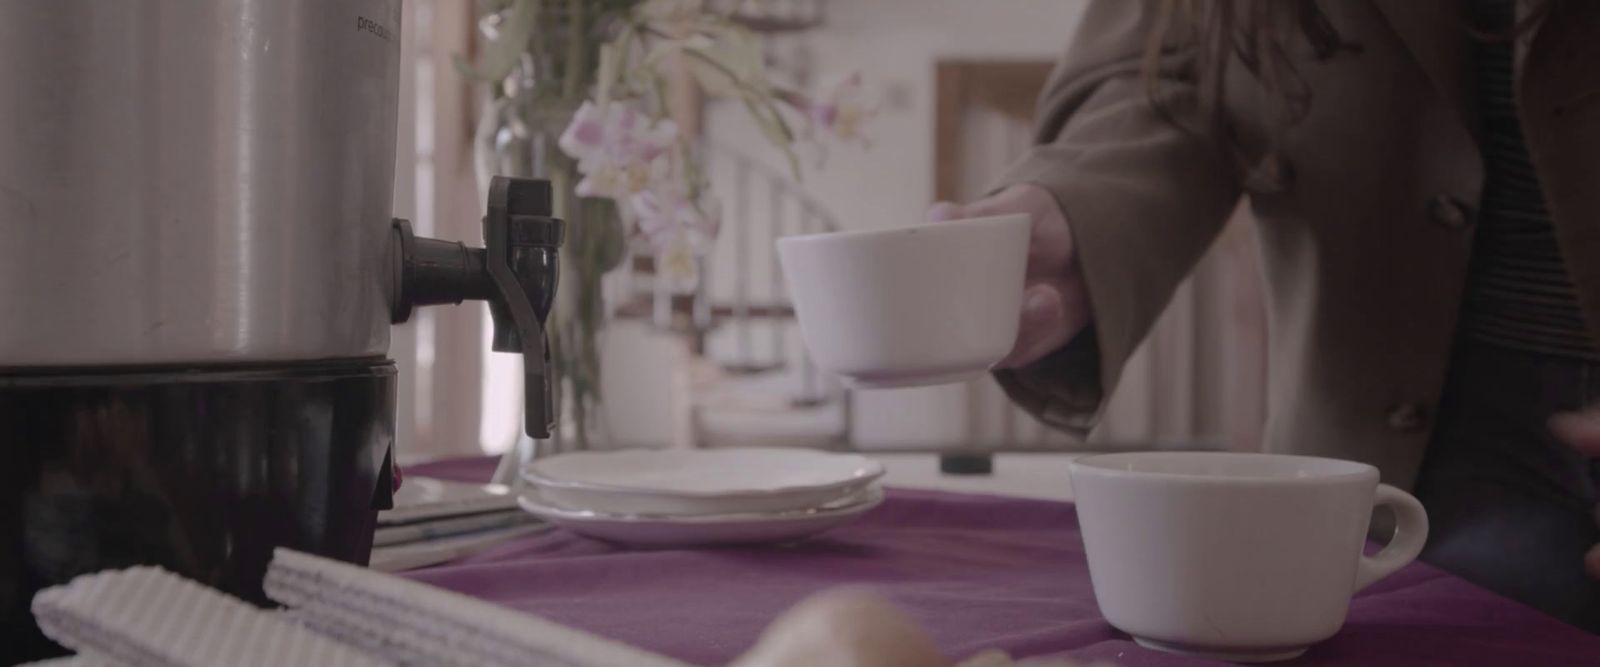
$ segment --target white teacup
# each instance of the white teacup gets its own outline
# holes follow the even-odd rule
[[[883,388],[940,384],[967,379],[989,369],[1009,352],[1016,339],[1031,223],[1029,215],[1019,214],[922,224],[885,230],[839,232],[781,238],[776,242],[782,267],[806,344],[817,364],[858,388]]]
[[[1094,592],[1104,618],[1142,645],[1160,650],[1239,662],[1265,662],[1295,658],[1314,643],[1334,635],[1343,624],[1352,594],[1415,560],[1427,539],[1428,519],[1420,503],[1409,494],[1379,482],[1378,470],[1366,464],[1331,459],[1267,454],[1185,452],[1145,452],[1089,456],[1072,462],[1070,474]],[[1373,506],[1389,505],[1398,517],[1392,542],[1373,556],[1362,555]]]

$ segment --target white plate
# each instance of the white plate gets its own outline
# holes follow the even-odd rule
[[[627,450],[608,452],[580,452],[536,460],[524,468],[523,479],[547,501],[563,507],[617,514],[692,515],[777,512],[818,507],[854,494],[885,473],[882,465],[863,456],[794,449],[741,448],[709,450]]]
[[[539,497],[536,493],[524,493],[518,500],[523,509],[549,522],[579,534],[633,548],[674,548],[790,542],[809,537],[851,521],[883,502],[883,492],[874,485],[826,507],[775,513],[748,513],[696,516],[612,514],[563,508]]]

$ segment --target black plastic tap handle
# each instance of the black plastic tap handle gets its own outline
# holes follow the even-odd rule
[[[526,434],[535,438],[548,438],[556,422],[554,375],[545,329],[555,298],[559,274],[559,249],[564,237],[565,222],[552,217],[552,194],[549,181],[496,177],[491,181],[486,215],[483,221],[485,248],[469,248],[460,243],[415,237],[407,220],[394,221],[396,251],[390,319],[396,323],[407,321],[415,305],[458,303],[465,299],[487,300],[494,324],[493,350],[522,353],[524,357]]]
[[[564,234],[564,222],[551,217],[551,191],[549,182],[496,176],[491,182],[484,225],[486,251],[485,267],[500,297],[490,301],[495,328],[495,350],[522,352],[525,384],[525,433],[536,439],[548,438],[556,422],[554,375],[544,325],[554,299],[559,269],[557,252]]]

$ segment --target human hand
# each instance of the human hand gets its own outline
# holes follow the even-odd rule
[[[928,212],[928,220],[937,222],[965,218],[1021,213],[1031,214],[1033,224],[1026,269],[1025,290],[1018,337],[1011,352],[998,364],[997,368],[1014,368],[1030,364],[1058,349],[1088,325],[1092,316],[1088,295],[1067,221],[1059,204],[1049,192],[1033,184],[1017,184],[991,196],[962,205],[949,202],[936,203]]]
[[[1582,412],[1561,413],[1552,417],[1549,424],[1552,433],[1557,439],[1578,451],[1590,457],[1600,457],[1600,410],[1592,409]],[[1600,544],[1588,550],[1585,559],[1585,568],[1592,579],[1600,580]]]
[[[732,667],[811,667],[819,664],[834,667],[1085,667],[1079,663],[1064,657],[1037,657],[1015,660],[1003,651],[989,650],[958,662],[942,656],[929,636],[901,611],[880,596],[862,590],[832,589],[806,598],[776,618],[750,650],[732,663]],[[1087,667],[1116,667],[1110,663],[1097,662]]]

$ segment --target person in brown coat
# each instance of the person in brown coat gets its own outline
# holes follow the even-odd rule
[[[1048,424],[1080,432],[1092,427],[1125,362],[1243,196],[1255,219],[1270,297],[1268,451],[1357,459],[1378,466],[1386,482],[1415,490],[1434,524],[1425,560],[1593,631],[1600,631],[1600,529],[1595,521],[1600,419],[1585,411],[1600,396],[1600,77],[1600,3],[1583,0],[1094,0],[1040,100],[1035,144],[989,197],[966,205],[936,204],[933,219],[1017,211],[1035,214],[1022,332],[997,377],[1014,401]]]

